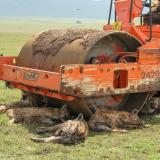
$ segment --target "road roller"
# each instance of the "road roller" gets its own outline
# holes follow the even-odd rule
[[[152,2],[137,0],[110,0],[110,5],[108,23],[104,25],[103,30],[81,29],[55,30],[46,31],[33,35],[24,46],[17,57],[11,57],[0,56],[0,79],[6,82],[8,86],[22,90],[29,98],[31,102],[39,106],[47,105],[52,106],[61,106],[61,104],[67,104],[73,113],[83,113],[86,118],[90,117],[96,106],[104,106],[110,109],[121,110],[130,112],[139,113],[148,101],[154,96],[158,96],[160,88],[160,25],[157,19],[160,14],[152,12]],[[143,14],[143,10],[148,7],[148,13]]]

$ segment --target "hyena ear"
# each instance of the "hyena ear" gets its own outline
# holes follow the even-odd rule
[[[134,111],[133,109],[131,113],[135,115],[139,115],[138,114],[139,111],[136,109],[134,109]]]
[[[96,113],[97,112],[97,108],[94,104],[93,106],[89,108],[93,113]]]
[[[76,120],[83,121],[84,119],[83,114],[81,112],[76,119]]]
[[[62,110],[68,110],[67,105],[63,105],[61,109]]]

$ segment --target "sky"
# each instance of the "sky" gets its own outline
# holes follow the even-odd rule
[[[60,18],[58,17],[65,18],[81,18],[102,19],[106,19],[108,15],[107,11],[109,8],[110,0],[0,0],[0,17],[47,17]]]

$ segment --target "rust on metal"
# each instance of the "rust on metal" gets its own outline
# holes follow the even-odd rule
[[[80,97],[103,96],[108,95],[113,95],[129,93],[134,93],[152,91],[158,91],[160,88],[159,84],[160,80],[160,65],[154,64],[156,65],[145,65],[136,63],[132,63],[124,64],[120,63],[122,64],[117,64],[95,65],[84,65],[83,68],[83,73],[79,73],[79,68],[83,66],[81,65],[66,65],[65,68],[65,73],[61,73],[62,79],[62,85],[61,83],[62,90],[65,94],[72,95]],[[114,76],[115,71],[118,71],[118,73],[123,75],[116,75],[118,76],[122,78],[123,79],[116,79],[118,84],[114,85],[115,75]],[[79,93],[75,92],[79,87]],[[72,69],[72,73],[69,72],[70,69]],[[122,73],[120,71],[127,71]],[[110,72],[106,71],[110,69]],[[126,72],[127,76],[124,75]],[[124,84],[125,80],[127,82]]]

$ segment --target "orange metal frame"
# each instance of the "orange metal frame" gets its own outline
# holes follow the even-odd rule
[[[140,16],[142,9],[142,1],[136,0],[133,6],[133,11],[130,24],[128,23],[129,19],[129,12],[130,0],[118,0],[115,2],[117,17],[117,21],[121,21],[122,25],[121,30],[127,32],[128,32],[136,37],[141,41],[143,45],[137,50],[136,54],[137,58],[137,62],[127,63],[121,63],[115,64],[115,63],[100,65],[99,64],[95,65],[69,65],[61,66],[60,73],[51,72],[33,69],[29,68],[25,68],[16,66],[16,57],[0,57],[0,80],[8,81],[11,86],[26,91],[68,101],[72,101],[79,97],[87,97],[111,95],[130,93],[144,92],[153,91],[159,91],[160,89],[160,25],[153,25],[153,37],[151,41],[147,43],[148,35],[149,31],[148,26],[144,25],[140,26],[135,26],[133,22],[134,18]],[[105,25],[103,30],[113,29],[111,25]],[[126,55],[128,53],[122,53],[122,55]]]
[[[2,80],[10,82],[10,86],[16,88],[34,93],[39,94],[46,96],[64,100],[69,101],[71,101],[75,99],[76,98],[72,96],[68,96],[60,93],[60,73],[49,72],[45,71],[28,68],[26,68],[15,66],[16,62],[16,57],[0,57],[0,80]]]

